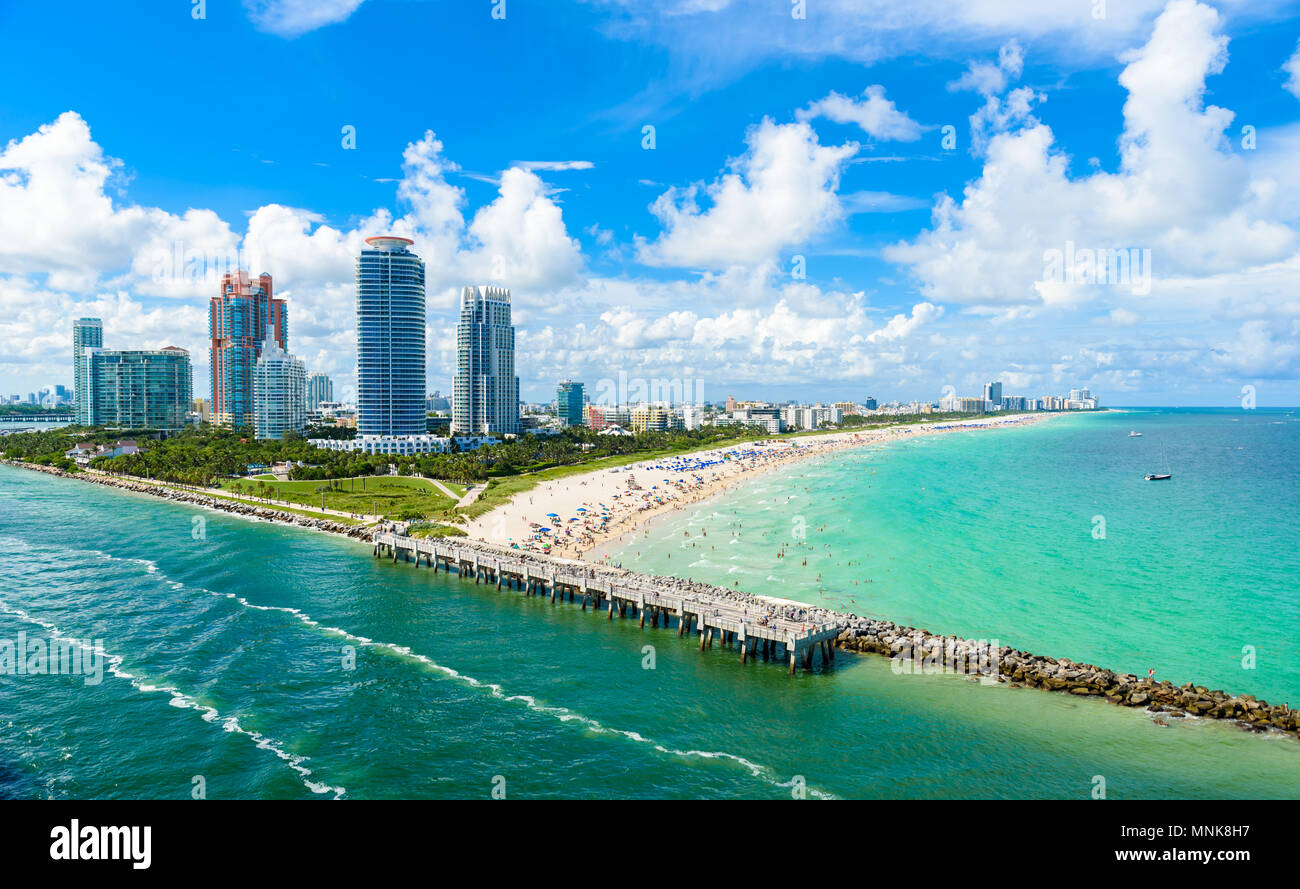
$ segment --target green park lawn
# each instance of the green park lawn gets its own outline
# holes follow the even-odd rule
[[[431,516],[448,511],[456,503],[428,480],[399,476],[374,476],[337,480],[268,481],[252,479],[223,479],[221,485],[222,489],[257,497],[263,496],[319,509],[323,502],[326,508],[355,514],[371,514],[376,507],[381,514],[395,517],[409,513]],[[452,483],[443,484],[461,497],[466,486]]]

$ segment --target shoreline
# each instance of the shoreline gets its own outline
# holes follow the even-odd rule
[[[850,439],[836,440],[835,445],[813,453],[792,454],[788,459],[768,464],[762,464],[749,470],[752,474],[731,478],[703,492],[699,496],[678,504],[667,504],[662,508],[651,511],[644,520],[617,531],[583,553],[598,564],[606,564],[620,546],[639,531],[648,531],[654,523],[693,506],[701,506],[718,499],[738,486],[746,484],[761,476],[792,465],[825,457],[847,450],[880,446],[908,437],[921,437],[960,432],[1024,427],[1065,415],[1052,413],[1020,415],[1015,420],[992,423],[977,421],[940,421],[951,425],[944,425],[940,428],[927,429],[925,423],[907,427],[893,427],[889,430],[907,430],[904,434],[886,436],[879,434],[874,438],[859,441],[857,433]],[[797,601],[767,596],[781,602]],[[826,437],[845,435],[836,432]]]
[[[811,619],[847,620],[848,627],[834,642],[841,650],[881,655],[922,665],[961,663],[983,651],[993,660],[999,683],[1100,698],[1125,707],[1144,707],[1163,725],[1161,713],[1177,717],[1199,716],[1228,720],[1248,731],[1277,730],[1300,738],[1300,711],[1284,705],[1269,705],[1249,694],[1233,695],[1189,682],[1180,686],[1059,658],[1037,655],[1005,646],[992,653],[986,643],[949,635],[935,635],[926,630],[827,609],[799,601],[718,587],[720,591],[739,592],[761,605],[803,608]],[[948,421],[904,427],[889,427],[869,433],[831,433],[822,438],[823,447],[797,449],[692,486],[677,497],[621,514],[585,546],[555,547],[542,553],[518,548],[507,549],[512,555],[529,556],[604,569],[627,570],[611,562],[617,549],[638,532],[646,532],[654,522],[680,510],[705,503],[760,474],[847,449],[880,445],[901,439],[945,433],[1022,427],[1069,414],[1038,413],[997,420]],[[479,544],[504,548],[503,542],[474,532],[482,530],[495,515],[520,505],[523,498],[545,510],[548,503],[536,504],[529,495],[565,488],[571,510],[573,494],[609,493],[608,484],[597,492],[576,490],[610,472],[623,476],[669,464],[675,458],[633,462],[623,468],[576,475],[522,494],[470,524],[470,539]],[[717,453],[705,450],[681,456],[695,459]]]
[[[164,483],[133,477],[112,476],[82,471],[69,473],[55,467],[10,460],[0,460],[0,464],[62,478],[80,481],[229,514],[252,521],[276,523],[329,534],[362,542],[368,541],[373,533],[373,527],[312,518],[278,509],[246,503],[233,499],[222,499]]]
[[[1014,688],[1025,687],[1089,697],[1101,697],[1114,705],[1146,708],[1162,726],[1164,715],[1179,717],[1195,716],[1226,720],[1249,732],[1279,731],[1300,738],[1300,710],[1260,701],[1250,694],[1233,695],[1189,682],[1179,686],[1059,658],[1037,655],[1006,646],[990,647],[987,642],[942,635],[881,619],[868,618],[795,601],[669,577],[646,575],[652,581],[696,587],[749,602],[758,608],[798,615],[799,620],[821,620],[842,626],[833,644],[846,652],[879,654],[899,663],[909,672],[956,672],[974,679],[991,677]],[[254,521],[274,522],[363,542],[371,542],[377,528],[318,519],[231,500],[223,500],[149,480],[65,471],[47,466],[4,459],[6,465],[223,512]],[[801,449],[732,473],[693,496],[659,504],[651,513],[608,537],[609,546],[661,516],[723,493],[750,472],[764,472],[795,462],[853,447],[868,446],[915,433],[909,432],[860,440],[863,434],[832,433],[825,438],[834,446],[815,449]],[[486,540],[462,539],[455,544],[476,546],[551,565],[580,565],[598,572],[636,573],[607,563],[507,548]],[[964,424],[947,423],[924,434],[981,427],[972,420]],[[582,480],[581,474],[564,481]]]
[[[632,460],[620,467],[582,473],[542,483],[469,522],[465,527],[470,538],[486,543],[604,565],[618,544],[662,516],[708,500],[757,475],[800,462],[853,448],[873,446],[896,440],[956,432],[1019,428],[1067,415],[1041,412],[1001,418],[985,418],[887,426],[865,431],[839,431],[816,436],[778,438],[645,460]]]

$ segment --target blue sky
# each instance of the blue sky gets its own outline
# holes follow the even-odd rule
[[[1300,64],[1294,2],[983,2],[835,0],[786,0],[513,0],[484,0],[168,1],[129,11],[94,2],[62,4],[59,17],[35,1],[0,6],[0,79],[11,87],[0,100],[0,390],[11,394],[70,379],[70,320],[83,314],[104,316],[107,345],[125,348],[182,345],[194,353],[196,393],[207,391],[206,302],[225,263],[270,272],[290,305],[290,348],[347,389],[353,369],[352,260],[363,236],[390,231],[411,235],[429,266],[430,388],[451,383],[455,292],[462,284],[497,283],[513,289],[524,399],[548,400],[559,378],[699,380],[705,397],[938,399],[946,385],[973,394],[984,379],[1003,379],[1006,392],[1040,395],[1088,384],[1109,403],[1232,404],[1249,384],[1262,404],[1300,404]],[[1122,248],[1150,258],[1150,280],[1053,279],[1049,254]]]

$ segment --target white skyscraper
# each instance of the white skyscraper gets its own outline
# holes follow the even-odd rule
[[[453,389],[451,433],[461,435],[489,435],[516,434],[520,431],[519,408],[519,383],[515,371],[515,340],[511,317],[510,292],[505,288],[471,286],[463,289],[457,335],[458,360]]]
[[[285,351],[273,340],[268,338],[264,343],[254,369],[253,380],[253,401],[255,434],[258,439],[281,439],[287,431],[302,432],[305,426],[306,371],[304,362]]]

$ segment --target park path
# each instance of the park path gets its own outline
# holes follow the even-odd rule
[[[210,493],[259,504],[276,505],[317,513],[324,513],[361,520],[368,523],[380,520],[384,515],[355,514],[327,508],[322,510],[321,506],[292,501],[268,500],[248,495],[241,495],[237,497],[231,491],[219,489],[203,489]],[[459,497],[457,493],[447,487],[440,481],[422,476],[415,476],[432,484],[453,501],[460,499],[458,506],[473,502],[480,492],[471,488],[467,493],[468,500]],[[469,497],[471,490],[474,496]],[[377,476],[374,478],[382,478],[385,476]]]
[[[117,473],[114,477],[127,479],[141,484],[162,488],[182,489],[255,506],[277,506],[307,513],[330,515],[358,520],[367,523],[378,521],[382,516],[352,513],[345,511],[330,509],[322,509],[318,506],[297,502],[263,498],[250,495],[241,495],[225,489],[203,487],[156,481],[158,480]],[[101,470],[86,468],[86,472],[101,475],[110,475]]]
[[[482,484],[469,487],[464,496],[460,498],[456,505],[457,508],[466,507],[473,503],[486,488],[486,484]]]
[[[440,481],[421,476],[423,478],[431,483],[441,491],[448,497],[454,501],[460,500],[459,495],[447,487]]]
[[[188,488],[223,498],[236,500],[254,505],[266,505],[279,506],[304,512],[326,514],[368,522],[378,521],[382,516],[378,515],[358,514],[345,511],[327,508],[323,509],[318,505],[314,505],[301,502],[262,498],[246,494],[240,495],[228,490],[219,488]]]

